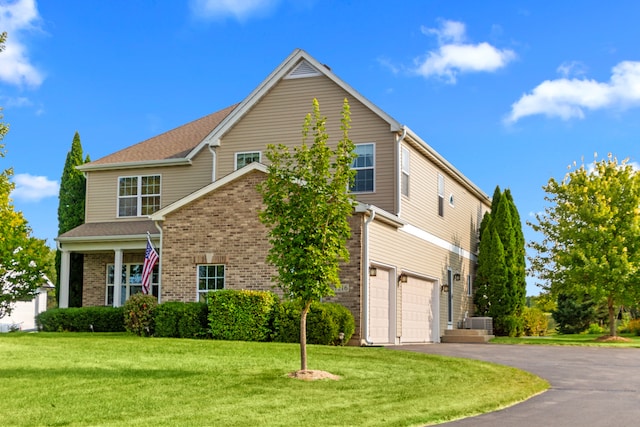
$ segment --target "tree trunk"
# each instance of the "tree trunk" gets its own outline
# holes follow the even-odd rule
[[[300,324],[300,350],[301,370],[307,370],[307,362],[306,339],[306,323],[307,315],[310,309],[311,301],[306,301],[301,313]]]
[[[610,328],[609,335],[612,336],[616,336],[616,321],[615,308],[613,300],[610,296],[608,299],[608,303],[609,325],[609,330]]]

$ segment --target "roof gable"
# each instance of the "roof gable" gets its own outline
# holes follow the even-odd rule
[[[191,158],[206,145],[219,146],[221,138],[246,114],[282,79],[312,77],[324,75],[380,117],[389,124],[391,131],[399,131],[402,127],[400,123],[376,106],[345,82],[338,77],[326,66],[320,63],[303,50],[297,49],[287,58],[248,96],[226,117],[222,121],[187,157]]]
[[[259,171],[265,174],[269,171],[266,166],[258,162],[254,162],[229,174],[222,178],[182,198],[150,215],[150,219],[154,221],[163,221],[166,216],[186,205],[224,186],[249,174],[255,171]]]

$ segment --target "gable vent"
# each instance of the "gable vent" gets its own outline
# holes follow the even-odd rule
[[[303,78],[319,76],[322,74],[319,71],[305,60],[303,60],[284,78],[290,79],[299,78]]]

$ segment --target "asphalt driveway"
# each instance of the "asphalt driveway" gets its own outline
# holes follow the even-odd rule
[[[526,345],[468,344],[429,344],[421,345],[392,346],[393,349],[482,360],[519,368],[546,379],[551,385],[549,390],[517,405],[498,411],[444,424],[446,426],[470,426],[477,427],[492,426],[542,427],[613,426],[619,427],[640,425],[640,349]]]

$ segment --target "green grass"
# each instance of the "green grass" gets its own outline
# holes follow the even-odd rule
[[[579,346],[617,347],[621,347],[640,348],[640,337],[629,334],[621,334],[621,336],[631,340],[630,342],[599,342],[596,340],[604,334],[570,334],[566,335],[558,334],[542,337],[520,337],[516,338],[504,337],[497,337],[491,340],[491,343],[506,344],[562,345]]]
[[[436,423],[498,409],[523,400],[546,389],[548,385],[544,380],[516,369],[482,362],[376,348],[308,346],[309,368],[328,371],[342,377],[340,381],[324,380],[309,382],[288,378],[286,374],[299,368],[299,346],[289,344],[143,338],[122,334],[44,333],[33,334],[0,334],[0,425],[25,426],[107,425],[262,426],[404,426]]]

